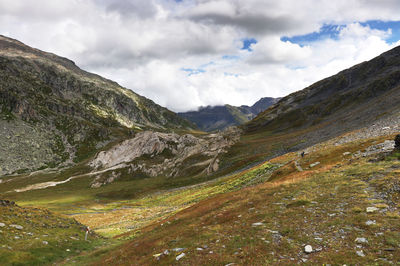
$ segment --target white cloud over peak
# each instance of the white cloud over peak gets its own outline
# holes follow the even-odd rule
[[[390,29],[375,29],[362,22],[373,20],[400,21],[400,2],[392,0],[336,0],[275,1],[269,0],[185,0],[181,1],[167,0],[78,0],[64,1],[60,0],[14,1],[0,0],[0,33],[20,40],[34,47],[70,58],[86,70],[95,72],[118,82],[122,85],[175,111],[194,109],[201,105],[230,104],[252,104],[261,97],[278,97],[303,88],[320,79],[336,73],[343,69],[372,58],[399,43],[388,43],[387,39],[394,36]],[[281,38],[313,33],[322,37],[311,39],[303,44]],[[325,25],[339,25],[337,33],[325,36],[317,32]],[[248,50],[243,50],[243,39],[254,38],[258,42],[251,44]]]

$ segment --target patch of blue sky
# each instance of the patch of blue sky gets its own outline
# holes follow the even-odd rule
[[[204,69],[210,66],[215,65],[215,62],[211,61],[210,62],[200,65],[199,69]]]
[[[400,21],[387,21],[373,20],[371,21],[370,21],[359,23],[363,26],[368,26],[372,29],[374,29],[386,31],[391,28],[392,33],[386,40],[386,42],[391,43],[392,43],[396,42],[400,40]]]
[[[189,76],[193,75],[202,74],[200,73],[204,73],[207,72],[203,69],[199,68],[196,69],[192,68],[181,68],[181,70],[188,73],[187,75]]]
[[[245,50],[252,51],[251,46],[252,44],[256,44],[257,42],[257,40],[253,38],[245,38],[243,39],[242,40],[243,45],[241,49],[241,50]]]
[[[222,56],[222,59],[225,60],[236,60],[240,59],[240,57],[235,55],[226,55]]]
[[[313,32],[308,34],[289,37],[285,36],[281,37],[281,41],[287,41],[298,44],[301,46],[304,46],[314,42],[326,39],[330,39],[337,40],[339,36],[340,30],[347,26],[346,25],[324,24],[318,32]],[[400,21],[381,21],[375,20],[373,21],[368,21],[359,23],[363,26],[367,26],[371,28],[371,29],[375,29],[379,30],[386,31],[390,29],[392,30],[392,34],[385,41],[389,43],[397,42],[400,38]]]
[[[327,39],[332,39],[337,40],[339,35],[340,31],[346,25],[323,25],[318,32],[313,32],[308,34],[295,36],[291,37],[286,37],[288,36],[281,37],[281,41],[287,42],[285,41],[287,41],[298,44],[301,46],[304,46],[316,41]]]
[[[232,76],[237,77],[240,75],[238,74],[226,72],[224,72],[224,76]]]

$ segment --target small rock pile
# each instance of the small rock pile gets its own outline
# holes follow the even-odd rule
[[[14,206],[15,204],[15,202],[7,200],[0,200],[0,206]]]

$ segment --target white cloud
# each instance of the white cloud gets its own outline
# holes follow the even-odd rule
[[[20,40],[29,45],[70,58],[83,68],[103,75],[175,111],[194,109],[199,106],[228,103],[237,105],[253,103],[261,97],[269,96],[278,97],[303,88],[318,80],[358,63],[369,59],[393,47],[384,40],[392,35],[390,30],[385,31],[373,29],[358,23],[367,20],[400,20],[400,2],[393,0],[336,0],[275,1],[257,0],[188,0],[178,3],[173,0],[78,0],[64,1],[60,0],[14,1],[0,0],[0,33]],[[304,46],[281,40],[282,36],[300,35],[317,31],[324,24],[344,25],[335,39],[324,39],[311,42]],[[254,51],[240,50],[243,38],[256,38],[258,42],[250,47]],[[190,75],[182,68],[201,69],[205,71]]]
[[[251,63],[259,64],[272,63],[293,63],[311,56],[312,50],[309,46],[301,47],[300,45],[292,43],[288,41],[281,41],[279,37],[270,37],[259,40],[259,42],[250,47],[255,51],[249,56],[248,61]]]

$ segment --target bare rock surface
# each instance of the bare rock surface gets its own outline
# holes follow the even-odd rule
[[[182,169],[190,167],[200,169],[202,174],[211,174],[219,169],[219,155],[227,151],[228,148],[239,140],[240,134],[240,130],[234,126],[219,133],[212,134],[201,137],[197,137],[190,134],[180,135],[173,133],[165,133],[150,131],[138,132],[134,138],[126,140],[121,143],[114,146],[106,151],[99,152],[97,156],[88,164],[96,170],[112,168],[115,169],[120,165],[122,169],[128,165],[130,174],[139,171],[149,176],[153,176],[164,175],[168,177],[178,176]],[[98,187],[104,184],[110,183],[116,179],[115,174],[113,174],[114,177],[105,179],[98,176],[92,183],[92,187]]]

